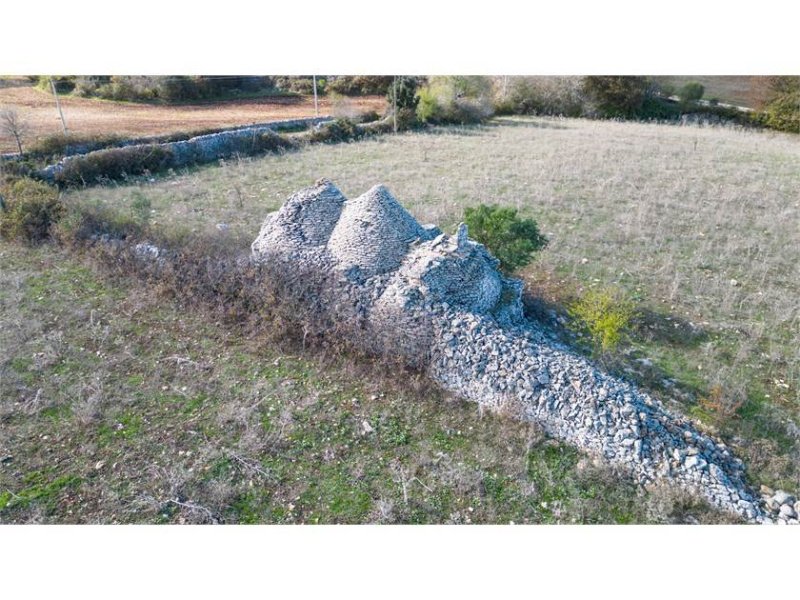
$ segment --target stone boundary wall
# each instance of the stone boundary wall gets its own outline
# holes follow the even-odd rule
[[[37,172],[38,176],[49,182],[55,181],[56,174],[72,161],[120,148],[144,148],[155,145],[174,154],[171,167],[180,167],[209,162],[230,156],[237,144],[267,132],[275,132],[305,126],[315,126],[332,121],[333,117],[313,117],[315,118],[290,119],[224,130],[217,132],[193,137],[186,140],[159,143],[146,140],[155,138],[144,138],[120,143],[113,146],[84,153],[76,152],[64,157],[57,163],[44,167]]]

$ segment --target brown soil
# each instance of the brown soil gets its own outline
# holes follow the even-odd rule
[[[313,97],[267,97],[169,106],[108,101],[67,96],[60,96],[61,106],[69,132],[77,135],[114,134],[135,137],[219,127],[225,127],[292,118],[311,117],[315,114]],[[37,139],[61,132],[61,123],[52,95],[31,86],[0,88],[0,106],[15,108],[19,114],[30,126],[30,131],[23,141],[29,144]],[[381,113],[385,108],[385,98],[380,95],[345,99],[334,104],[327,98],[320,98],[319,107],[321,115],[356,113],[371,110]],[[12,139],[3,136],[0,140],[0,152],[11,152],[17,149]]]

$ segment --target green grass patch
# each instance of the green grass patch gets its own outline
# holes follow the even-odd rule
[[[78,487],[81,483],[81,479],[73,475],[63,475],[50,480],[45,471],[33,471],[23,476],[22,482],[26,487],[15,493],[8,491],[0,495],[0,511],[5,511],[17,508],[25,508],[35,504],[41,506],[48,512],[55,510],[59,496],[65,489]]]

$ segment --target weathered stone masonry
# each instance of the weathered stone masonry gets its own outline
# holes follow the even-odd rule
[[[487,407],[503,407],[543,427],[550,434],[628,471],[642,485],[665,480],[702,496],[713,506],[734,513],[751,522],[797,522],[793,497],[781,492],[781,502],[763,500],[746,485],[743,463],[722,442],[700,432],[688,419],[671,413],[661,403],[626,382],[602,372],[585,359],[558,344],[522,316],[521,282],[504,277],[497,269],[498,262],[482,245],[470,240],[464,224],[453,237],[441,232],[437,227],[420,225],[383,186],[376,186],[354,200],[348,200],[330,181],[322,180],[312,187],[296,193],[276,212],[268,217],[252,247],[253,260],[291,260],[311,268],[340,273],[358,297],[374,327],[393,327],[410,315],[423,315],[433,334],[426,338],[430,355],[428,374],[446,390]]]

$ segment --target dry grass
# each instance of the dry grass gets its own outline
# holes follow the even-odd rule
[[[545,440],[536,429],[503,417],[480,417],[473,406],[457,403],[421,384],[416,387],[339,355],[315,357],[230,327],[220,313],[157,294],[121,276],[111,283],[54,248],[26,249],[1,245],[0,342],[5,350],[0,370],[0,518],[7,522],[631,522],[717,521],[722,517],[667,489],[641,496],[629,483],[587,461],[573,449]],[[228,162],[128,185],[74,191],[64,196],[68,203],[99,203],[142,218],[138,207],[152,205],[151,226],[180,238],[181,230],[218,236],[223,246],[246,249],[264,216],[294,190],[328,175],[351,197],[382,180],[419,219],[453,227],[468,204],[505,202],[537,220],[552,242],[527,275],[541,317],[586,286],[616,284],[638,300],[642,310],[633,340],[615,368],[631,369],[629,374],[681,409],[720,429],[748,464],[752,479],[793,490],[798,487],[797,413],[798,403],[798,290],[800,143],[789,135],[574,120],[506,119],[489,126],[390,136],[349,144],[313,146],[289,155]],[[231,226],[220,234],[214,226],[222,221]]]
[[[472,523],[667,522],[726,518],[684,498],[678,503],[640,493],[628,482],[582,458],[575,450],[547,440],[531,425],[499,417],[480,416],[473,405],[455,402],[412,377],[388,377],[344,356],[321,361],[310,354],[287,353],[285,347],[215,321],[216,312],[172,302],[127,278],[112,282],[95,274],[74,256],[52,247],[24,248],[0,242],[0,341],[5,351],[0,364],[0,522],[91,523],[360,523]]]
[[[381,181],[421,220],[452,227],[461,219],[464,207],[488,201],[510,205],[537,219],[551,243],[527,274],[535,292],[547,288],[556,304],[588,285],[617,285],[639,301],[644,315],[623,369],[711,426],[719,420],[696,403],[719,385],[729,405],[742,404],[728,434],[748,458],[757,439],[767,445],[756,454],[756,478],[796,488],[799,481],[795,461],[798,432],[785,419],[797,419],[800,402],[800,334],[797,298],[800,278],[800,205],[796,192],[800,187],[800,141],[794,136],[721,128],[704,128],[557,119],[503,119],[487,126],[412,133],[354,143],[306,148],[303,152],[226,163],[168,176],[153,182],[72,192],[66,197],[72,202],[97,201],[126,210],[139,197],[151,201],[155,225],[210,233],[218,222],[230,224],[228,234],[244,240],[253,238],[263,218],[292,192],[326,175],[351,197]]]
[[[315,115],[313,97],[270,97],[168,106],[119,102],[82,98],[67,95],[59,97],[69,132],[82,136],[113,134],[123,137],[138,137],[234,126],[291,118],[311,117]],[[0,88],[0,104],[15,108],[21,117],[29,124],[31,131],[23,141],[23,146],[45,137],[61,134],[61,125],[52,95],[32,86]],[[354,112],[373,110],[382,113],[386,105],[383,96],[348,98],[347,110]],[[324,97],[320,99],[320,111],[323,115],[342,111],[341,102],[334,102]],[[13,152],[17,148],[12,138],[0,138],[0,152]]]

